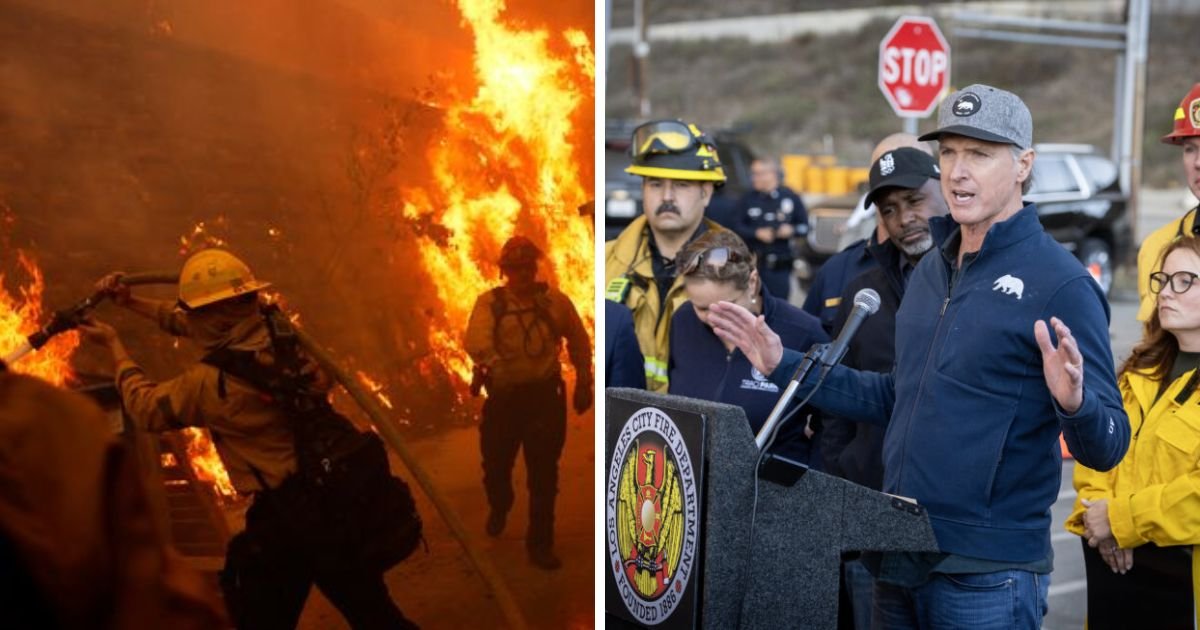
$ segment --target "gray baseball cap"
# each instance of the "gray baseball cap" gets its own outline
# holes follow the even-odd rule
[[[1032,118],[1028,108],[1021,99],[1012,93],[982,84],[975,84],[953,93],[946,97],[940,104],[937,130],[920,136],[920,141],[937,140],[944,134],[953,134],[991,142],[1012,144],[1022,149],[1032,148]]]

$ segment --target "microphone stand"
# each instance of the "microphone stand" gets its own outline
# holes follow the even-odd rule
[[[822,361],[830,345],[822,343],[813,345],[805,354],[788,385],[756,436],[755,441],[758,449],[762,451],[772,438],[787,408],[790,404],[799,386],[813,366]]]

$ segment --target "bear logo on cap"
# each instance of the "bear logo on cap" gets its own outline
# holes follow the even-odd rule
[[[959,96],[954,103],[952,109],[953,114],[960,117],[972,116],[978,112],[981,106],[981,100],[975,93],[966,93]]]

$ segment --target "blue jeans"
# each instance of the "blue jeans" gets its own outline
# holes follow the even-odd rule
[[[876,581],[874,614],[872,627],[876,629],[957,629],[961,628],[1006,630],[1018,628],[1039,629],[1047,609],[1049,575],[1016,570],[1007,570],[993,573],[975,574],[932,574],[928,582],[916,588],[903,588]]]
[[[845,584],[852,606],[853,621],[855,630],[871,630],[875,579],[859,559],[845,561],[843,564]]]

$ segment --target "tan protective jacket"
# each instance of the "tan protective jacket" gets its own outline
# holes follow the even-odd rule
[[[466,349],[476,364],[486,366],[489,371],[489,389],[493,391],[520,384],[553,378],[560,373],[560,350],[564,339],[567,343],[568,355],[580,378],[591,378],[591,344],[589,336],[574,306],[566,295],[550,286],[533,297],[520,297],[503,286],[481,295],[476,301],[469,321],[465,339]]]
[[[239,493],[249,493],[262,489],[254,470],[273,488],[296,469],[293,433],[282,410],[263,393],[233,376],[225,374],[225,398],[219,395],[220,370],[207,364],[198,363],[173,379],[160,383],[150,380],[140,366],[131,360],[124,360],[117,367],[117,382],[127,413],[140,430],[159,432],[191,427],[206,427],[211,431],[215,448],[230,476],[230,480]],[[270,344],[265,325],[261,320],[229,348],[237,350],[262,350]],[[164,330],[173,334],[187,333],[186,317],[164,305],[159,310],[159,324]]]

